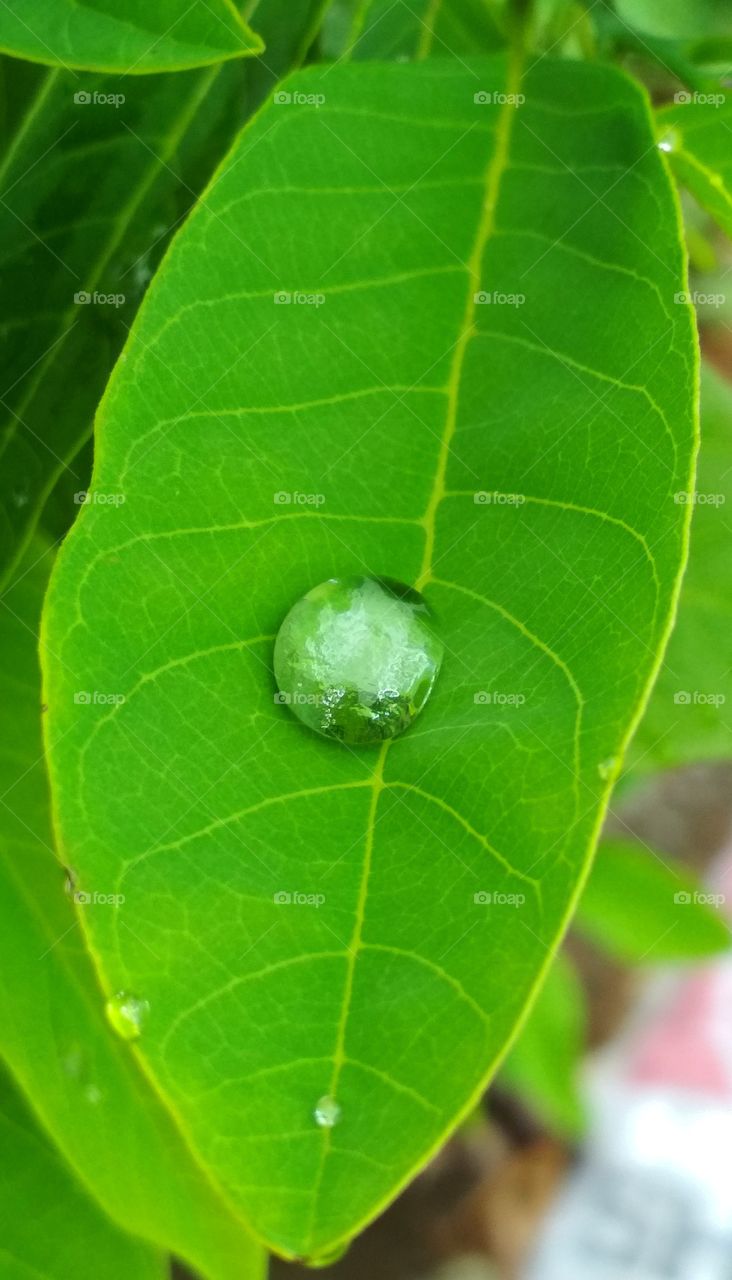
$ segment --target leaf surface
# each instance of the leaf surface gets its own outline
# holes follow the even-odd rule
[[[167,1261],[148,1246],[132,1239],[115,1227],[81,1189],[28,1112],[4,1067],[0,1067],[0,1136],[3,1158],[0,1168],[0,1269],[5,1280],[78,1280],[164,1280],[168,1273]]]
[[[35,0],[5,0],[0,8],[0,50],[16,57],[54,66],[126,74],[181,70],[260,52],[263,44],[240,17],[232,0],[195,0],[182,7],[177,0],[157,0],[153,6],[145,0]]]
[[[40,684],[35,641],[52,554],[36,543],[20,580],[0,599],[0,695],[15,734],[0,749],[0,1051],[42,1123],[86,1189],[118,1224],[184,1259],[210,1280],[258,1280],[264,1273],[263,1254],[209,1186],[161,1102],[150,1088],[128,1050],[113,1034],[104,1017],[104,998],[84,943],[76,911],[64,889],[65,872],[53,855],[39,718]],[[74,1225],[74,1237],[97,1277],[158,1275],[141,1246],[129,1246],[100,1210],[81,1207],[78,1220],[71,1211],[70,1194],[58,1195],[58,1207]],[[57,1269],[40,1267],[43,1275],[86,1276],[85,1263],[64,1249],[65,1231],[59,1224],[49,1246],[58,1251]],[[50,1185],[64,1180],[50,1166],[42,1199],[34,1193],[31,1202],[47,1204],[55,1220],[54,1194]],[[97,1258],[90,1242],[105,1231],[110,1240]],[[105,897],[103,909],[125,919],[124,904],[116,909]],[[5,1169],[15,1168],[3,1145]]]
[[[83,917],[106,990],[133,989],[151,1003],[139,1056],[173,1104],[202,1160],[267,1240],[283,1253],[317,1256],[356,1231],[408,1180],[479,1097],[524,1012],[579,890],[614,775],[661,655],[684,556],[689,512],[672,494],[692,482],[696,367],[692,312],[672,299],[686,285],[678,215],[643,97],[622,77],[600,67],[542,63],[525,78],[518,63],[495,57],[466,68],[438,59],[408,66],[343,66],[296,75],[245,133],[160,270],[100,409],[94,491],[125,494],[123,506],[92,502],[64,546],[48,597],[44,638],[50,760],[59,840],[88,892],[103,883],[125,893],[133,935],[100,910]],[[352,751],[308,734],[273,697],[272,638],[292,602],[321,580],[356,570],[416,583],[439,615],[448,652],[436,691],[415,728],[388,749]],[[319,1128],[313,1112],[327,1094],[343,1109],[335,1128]]]
[[[630,26],[654,36],[671,39],[697,39],[701,36],[724,36],[732,34],[732,14],[727,0],[616,0],[616,6],[619,16]]]

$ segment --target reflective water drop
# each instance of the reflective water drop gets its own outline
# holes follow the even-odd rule
[[[598,775],[604,782],[612,777],[617,769],[618,763],[617,757],[610,757],[598,764]]]
[[[657,144],[659,149],[665,153],[670,153],[678,149],[681,141],[679,132],[673,128],[668,128],[659,136]]]
[[[341,1108],[335,1099],[327,1095],[319,1098],[314,1111],[314,1117],[317,1124],[323,1128],[332,1128],[339,1122],[341,1115]]]
[[[322,582],[298,601],[284,619],[275,642],[274,665],[279,692],[275,701],[286,704],[305,725],[324,735],[351,744],[377,743],[397,736],[408,728],[429,698],[442,662],[444,648],[434,629],[432,615],[422,596],[416,590],[390,579],[356,576]]]
[[[78,876],[74,869],[69,867],[65,867],[64,891],[68,897],[73,898],[75,894],[78,884]]]
[[[143,1024],[149,1011],[149,1006],[148,1002],[135,996],[128,992],[118,992],[107,1001],[105,1008],[107,1019],[114,1030],[125,1040],[133,1040],[139,1038]]]

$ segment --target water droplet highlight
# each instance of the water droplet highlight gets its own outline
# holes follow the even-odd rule
[[[139,1038],[145,1020],[149,1011],[149,1003],[127,992],[118,992],[107,1001],[105,1008],[107,1018],[111,1026],[120,1037],[129,1041]]]
[[[332,1128],[338,1123],[341,1117],[341,1108],[335,1099],[327,1095],[319,1098],[314,1111],[314,1117],[317,1124],[322,1128]]]
[[[319,734],[350,744],[378,743],[402,734],[412,723],[431,695],[445,649],[434,628],[433,616],[422,596],[415,589],[387,578],[354,576],[326,581],[303,596],[286,615],[277,636],[274,653],[275,675],[279,691],[275,701],[286,704],[298,719]]]
[[[617,769],[618,763],[617,757],[610,757],[598,764],[598,776],[604,781],[609,780],[615,773]]]
[[[660,135],[657,143],[658,149],[665,153],[671,153],[678,149],[681,141],[679,132],[673,128],[669,128]]]

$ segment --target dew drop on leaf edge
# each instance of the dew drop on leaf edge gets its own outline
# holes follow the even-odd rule
[[[129,1041],[137,1039],[141,1034],[145,1020],[149,1011],[149,1002],[125,991],[120,991],[107,1000],[105,1010],[107,1018],[114,1031],[123,1039]]]
[[[283,704],[304,724],[319,734],[352,745],[376,744],[397,737],[411,725],[431,695],[442,662],[444,647],[435,629],[434,618],[425,600],[415,589],[391,579],[359,575],[331,579],[310,590],[294,604],[282,622],[274,647],[274,668],[278,691],[274,701]]]
[[[318,1100],[313,1113],[315,1120],[319,1127],[328,1129],[333,1127],[339,1122],[341,1115],[341,1107],[335,1099],[327,1095],[325,1095]]]

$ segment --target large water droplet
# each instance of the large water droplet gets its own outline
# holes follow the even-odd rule
[[[149,1010],[148,1002],[135,996],[128,992],[118,992],[107,1001],[105,1008],[106,1015],[110,1024],[120,1037],[128,1041],[139,1038],[145,1020]]]
[[[408,728],[428,700],[441,665],[444,648],[433,627],[432,616],[424,599],[413,589],[390,579],[355,576],[324,582],[301,598],[285,617],[277,637],[274,654],[275,674],[279,690],[275,700],[286,704],[304,724],[326,736],[351,744],[375,743],[398,736]]]
[[[335,1099],[327,1095],[325,1095],[318,1100],[314,1112],[314,1117],[317,1124],[323,1128],[332,1128],[339,1122],[341,1115],[341,1107]]]

